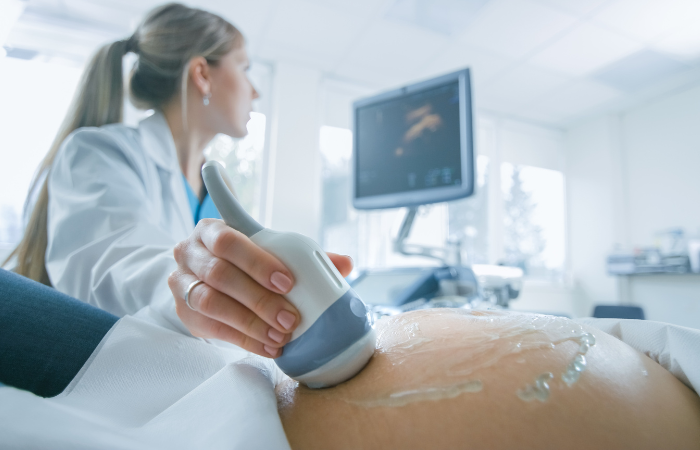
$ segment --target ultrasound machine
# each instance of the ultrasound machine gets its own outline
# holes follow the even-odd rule
[[[442,248],[425,247],[406,242],[420,206],[470,197],[475,191],[474,144],[470,73],[469,68],[356,101],[353,105],[354,144],[352,162],[352,184],[353,206],[362,210],[407,207],[407,212],[393,245],[394,251],[407,255],[437,259],[443,264],[439,267],[419,267],[362,271],[348,280],[355,291],[378,312],[388,314],[428,307],[466,307],[484,303],[507,308],[509,301],[517,297],[521,289],[523,273],[519,268],[483,265],[466,266],[461,263],[461,242],[449,242]]]

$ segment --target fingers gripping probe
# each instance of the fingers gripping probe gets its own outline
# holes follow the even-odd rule
[[[287,266],[294,276],[295,284],[291,291],[284,296],[300,311],[301,321],[297,329],[293,332],[291,341],[283,347],[283,354],[274,361],[287,375],[313,388],[329,387],[347,380],[359,372],[366,364],[374,352],[376,338],[369,309],[350,287],[318,244],[308,237],[295,233],[273,231],[262,226],[248,215],[233,195],[230,187],[231,183],[221,164],[215,161],[209,161],[202,167],[202,176],[208,192],[226,224],[247,236],[256,244],[274,255]]]

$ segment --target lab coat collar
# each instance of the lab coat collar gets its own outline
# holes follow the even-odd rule
[[[145,151],[158,166],[170,172],[180,173],[180,169],[175,146],[171,131],[167,122],[164,116],[161,112],[156,110],[153,114],[140,122],[139,127],[143,147]]]

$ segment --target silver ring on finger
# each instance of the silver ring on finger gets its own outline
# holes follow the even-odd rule
[[[196,280],[189,285],[186,290],[185,297],[185,302],[188,307],[194,311],[196,310],[191,306],[191,305],[189,301],[189,297],[192,290],[198,285],[203,283],[203,281],[201,280]]]

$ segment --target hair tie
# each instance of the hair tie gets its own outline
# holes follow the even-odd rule
[[[131,52],[136,53],[138,53],[138,46],[137,39],[135,34],[132,35],[132,36],[125,40],[124,41],[126,45],[125,46],[125,53]]]

